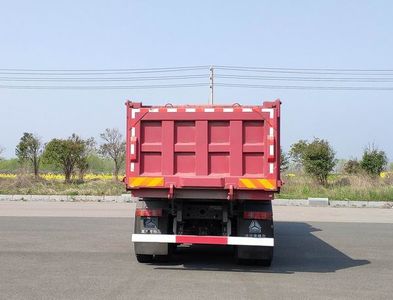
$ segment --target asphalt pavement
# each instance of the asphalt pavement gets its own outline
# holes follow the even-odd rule
[[[140,264],[136,262],[130,239],[133,225],[132,204],[44,203],[0,203],[0,299],[7,299],[225,299],[294,299],[391,299],[393,294],[393,210],[358,208],[349,209],[335,208],[283,207],[275,208],[275,224],[276,244],[273,264],[270,268],[235,265],[233,257],[233,249],[229,247],[195,246],[180,247],[170,263]]]

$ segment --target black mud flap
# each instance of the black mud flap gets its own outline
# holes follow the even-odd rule
[[[243,219],[243,211],[261,212],[272,213],[271,201],[265,202],[248,201],[243,204],[243,209],[240,213],[237,220],[237,236],[259,238],[273,238],[274,234],[273,219]],[[258,264],[266,266],[270,266],[273,256],[273,247],[267,246],[236,246],[236,256],[238,263],[251,264]]]
[[[147,217],[135,216],[134,233],[139,234],[169,234],[169,228],[168,224],[169,220],[168,211],[167,207],[168,207],[167,201],[157,200],[159,201],[152,201],[139,201],[137,204],[137,208],[150,209],[162,209],[162,216],[158,217]],[[166,256],[170,254],[169,247],[167,243],[139,242],[134,242],[134,248],[136,256],[144,257],[147,255],[162,256]]]

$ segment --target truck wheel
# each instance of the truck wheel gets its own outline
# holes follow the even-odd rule
[[[140,263],[149,263],[153,261],[153,255],[137,254],[136,255],[137,261]]]

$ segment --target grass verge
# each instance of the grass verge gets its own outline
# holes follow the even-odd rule
[[[297,176],[284,178],[285,183],[281,190],[281,193],[275,197],[277,198],[290,199],[305,199],[311,197],[325,197],[331,200],[353,200],[376,201],[393,201],[393,178],[373,178],[363,175],[334,175],[329,178],[329,182],[327,186],[321,186],[310,178],[306,176]]]
[[[24,176],[22,177],[0,179],[0,194],[39,195],[71,195],[69,196],[78,195],[120,195],[125,193],[125,185],[121,182],[116,182],[112,180],[100,180],[96,179],[92,180],[88,180],[82,183],[76,182],[68,184],[58,180],[34,179],[30,177]]]
[[[289,177],[283,176],[285,183],[281,190],[281,193],[276,195],[276,198],[291,199],[305,199],[311,197],[326,197],[332,200],[354,200],[377,201],[393,201],[393,178],[371,178],[367,176],[361,175],[346,176],[342,175],[334,175],[329,177],[329,182],[327,186],[322,186],[317,183],[307,176],[298,175]],[[76,182],[67,184],[60,180],[49,179],[41,178],[37,180],[27,175],[10,178],[0,178],[0,194],[39,195],[67,195],[71,196],[78,195],[120,195],[125,192],[125,187],[123,183],[111,180],[97,179],[91,179],[81,183]]]

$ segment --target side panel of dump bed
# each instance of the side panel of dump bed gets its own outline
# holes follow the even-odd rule
[[[245,106],[226,107],[222,106],[206,107],[146,107],[138,103],[127,102],[127,160],[126,183],[136,196],[150,197],[177,196],[186,197],[190,196],[189,190],[209,191],[209,197],[222,198],[243,198],[239,196],[257,199],[271,199],[273,192],[278,191],[281,183],[279,176],[279,133],[280,101],[266,102],[261,106]]]

